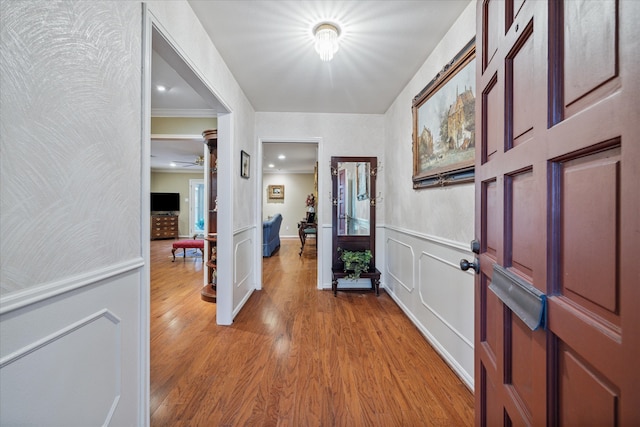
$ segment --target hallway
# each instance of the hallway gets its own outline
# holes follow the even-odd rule
[[[309,244],[298,258],[299,240],[283,239],[281,248],[270,258],[264,258],[263,290],[255,292],[230,326],[216,326],[215,305],[200,301],[202,261],[199,255],[171,262],[171,240],[151,241],[151,366],[150,409],[152,426],[273,426],[277,425],[356,426],[364,425],[383,426],[468,426],[473,424],[473,395],[429,345],[421,334],[384,291],[378,298],[371,292],[339,292],[337,298],[329,291],[317,291],[315,248]]]

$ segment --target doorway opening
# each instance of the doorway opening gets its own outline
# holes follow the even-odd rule
[[[261,172],[258,186],[261,196],[261,202],[258,206],[258,216],[265,223],[278,214],[283,215],[279,233],[280,239],[288,243],[283,246],[295,251],[294,262],[312,262],[321,265],[322,253],[322,216],[323,202],[320,197],[321,191],[318,163],[321,147],[321,139],[317,138],[279,139],[260,140],[259,147],[260,152],[258,168]],[[320,288],[320,276],[317,272],[314,277],[317,288]],[[277,251],[269,257],[278,256]],[[263,264],[259,263],[260,267],[261,273]],[[268,258],[262,258],[263,263]]]
[[[189,179],[189,185],[190,189],[189,194],[190,205],[189,224],[190,235],[193,236],[204,236],[205,226],[205,213],[206,209],[205,204],[205,190],[204,179]]]

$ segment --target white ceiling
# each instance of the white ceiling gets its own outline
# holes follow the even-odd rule
[[[366,113],[384,113],[471,0],[373,1],[365,0],[353,1],[220,0],[214,1],[188,0],[229,68],[256,111],[283,112]],[[156,31],[153,38],[152,85],[163,84],[169,88],[165,93],[152,93],[152,115],[210,117],[225,109]],[[263,153],[264,173],[275,172],[266,166],[271,162],[278,166],[281,172],[312,172],[317,157],[315,144],[264,144]],[[151,170],[167,169],[170,161],[192,161],[203,152],[202,140],[167,140],[160,142],[153,139],[151,149]],[[321,62],[314,49],[311,31],[317,23],[330,20],[341,27],[340,48],[330,63]],[[270,160],[282,152],[287,156],[287,161]],[[199,171],[198,167],[179,168],[180,171]]]
[[[471,0],[373,1],[263,1],[218,1],[188,0],[226,63],[256,111],[281,112],[369,113],[384,113]],[[315,25],[324,21],[336,22],[341,28],[340,47],[332,61],[325,63],[320,60],[314,49],[312,30]]]
[[[203,173],[204,169],[203,166],[194,164],[198,156],[203,156],[205,153],[205,146],[202,138],[195,138],[191,139],[183,138],[152,138],[151,143],[151,158],[150,162],[151,170],[156,171],[162,170],[165,171],[190,173],[194,172]]]
[[[384,113],[413,76],[471,0],[373,1],[263,1],[218,1],[188,0],[202,24],[256,111],[346,113]],[[324,21],[336,22],[341,28],[340,48],[331,62],[326,63],[321,61],[314,49],[312,34],[313,26]]]
[[[317,144],[309,143],[265,143],[263,145],[263,173],[312,173],[316,164],[317,158]],[[283,159],[279,158],[281,155],[286,157]],[[269,167],[270,164],[274,165],[273,168]]]
[[[194,110],[203,112],[198,114],[206,114],[205,110],[210,110],[211,106],[177,73],[162,57],[158,51],[152,50],[152,71],[154,84],[151,94],[151,102],[154,113],[169,116],[172,114],[172,110],[183,111],[187,110],[191,111],[190,115],[194,115]],[[157,91],[157,85],[162,85],[167,89],[163,92]]]

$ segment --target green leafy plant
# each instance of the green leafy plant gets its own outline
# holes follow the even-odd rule
[[[351,251],[338,248],[338,252],[340,252],[340,258],[344,263],[344,272],[348,273],[346,278],[354,280],[359,279],[362,272],[366,272],[369,270],[370,262],[372,258],[372,254],[370,250],[358,251]]]

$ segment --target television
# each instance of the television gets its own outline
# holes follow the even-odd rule
[[[180,211],[180,193],[151,193],[150,201],[151,207],[151,212],[175,212]]]

